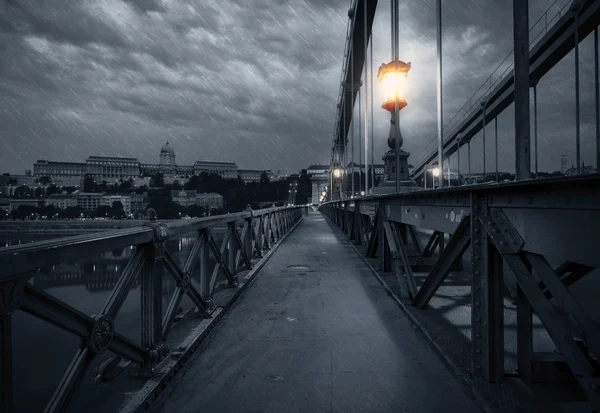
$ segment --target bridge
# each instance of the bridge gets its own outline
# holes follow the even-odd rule
[[[386,166],[387,193],[377,192],[372,173],[349,192],[346,165],[354,165],[354,126],[355,106],[364,96],[363,131],[358,140],[367,165],[369,148],[369,94],[373,72],[368,52],[378,0],[355,0],[350,9],[327,190],[316,204],[274,207],[190,220],[150,220],[138,227],[71,236],[0,248],[0,412],[15,412],[35,401],[47,413],[75,411],[166,412],[332,411],[573,412],[600,411],[600,321],[597,307],[599,254],[594,240],[600,232],[600,173],[583,174],[580,151],[579,96],[577,100],[577,174],[541,179],[531,168],[531,154],[537,167],[537,136],[530,140],[529,92],[548,71],[586,38],[594,32],[596,120],[598,126],[598,31],[600,1],[577,0],[534,24],[544,26],[531,41],[527,19],[514,19],[515,49],[449,123],[442,124],[441,49],[438,55],[438,135],[416,160],[411,175],[401,169],[400,113],[404,96],[395,90],[391,103],[390,151]],[[515,109],[515,181],[502,182],[483,166],[484,183],[469,185],[439,179],[437,187],[425,189],[426,177],[435,162],[440,175],[461,147],[480,137],[485,141],[485,126],[513,104]],[[88,290],[106,291],[104,304],[78,307],[52,287],[78,285],[80,277]],[[31,331],[43,323],[63,345],[51,352],[46,339],[16,341],[15,330]],[[397,42],[398,1],[392,0],[392,68],[400,68]],[[49,381],[35,394],[19,394],[14,388],[24,381],[41,377]],[[94,263],[112,251],[121,265],[96,271]],[[514,0],[515,16],[527,16],[527,1]],[[17,354],[25,354],[37,368],[25,371]],[[93,265],[93,272],[82,277],[73,268]],[[58,359],[68,352],[70,362],[61,368]],[[190,247],[181,250],[182,236]],[[438,7],[438,28],[443,19]],[[135,322],[126,321],[135,312]]]

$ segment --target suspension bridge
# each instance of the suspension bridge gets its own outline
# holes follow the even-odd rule
[[[411,173],[401,149],[400,112],[406,104],[403,89],[410,66],[398,59],[398,0],[391,0],[392,61],[379,69],[378,77],[392,87],[384,104],[391,117],[385,180],[377,186],[370,170],[349,187],[348,161],[354,166],[355,139],[360,150],[358,164],[374,165],[372,29],[375,13],[383,4],[375,0],[355,0],[350,9],[332,147],[328,186],[320,202],[310,206],[276,207],[197,219],[163,222],[150,219],[144,226],[33,242],[0,249],[0,412],[20,412],[13,382],[17,374],[46,375],[42,368],[23,373],[14,359],[13,320],[23,312],[78,341],[70,362],[47,399],[44,412],[94,411],[329,412],[455,411],[460,412],[600,412],[600,320],[596,303],[600,260],[594,240],[600,231],[600,174],[583,174],[580,149],[579,44],[590,35],[594,35],[595,105],[598,126],[598,32],[600,1],[576,1],[544,14],[533,26],[539,34],[530,37],[527,1],[513,0],[514,49],[465,105],[445,124],[442,115],[442,12],[438,1],[437,137],[414,159]],[[540,179],[537,168],[537,106],[530,117],[530,92],[547,72],[574,50],[576,57],[576,175]],[[443,180],[444,169],[466,144],[471,175],[470,143],[475,139],[486,140],[485,127],[510,106],[514,107],[514,181],[499,183],[497,161],[489,171],[484,162],[483,184],[465,185],[467,180]],[[133,251],[118,275],[93,281],[93,288],[111,290],[103,306],[90,313],[73,307],[47,287],[53,266],[73,262],[126,247]],[[119,317],[130,294],[139,298],[139,334],[123,328]],[[178,254],[169,242],[185,234],[193,240],[187,254]],[[436,166],[440,176],[437,187],[425,189],[426,176]],[[494,145],[482,147],[497,159],[497,133]],[[45,342],[31,343],[36,353],[44,353]],[[41,269],[47,270],[40,284],[33,279]],[[362,120],[358,136],[354,136],[354,122]]]

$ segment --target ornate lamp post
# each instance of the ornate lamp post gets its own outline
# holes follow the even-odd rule
[[[383,65],[379,68],[378,79],[384,90],[385,101],[381,106],[391,113],[390,130],[388,137],[388,147],[391,149],[385,154],[383,158],[386,168],[386,181],[395,181],[396,185],[396,192],[400,192],[400,181],[409,179],[408,174],[408,168],[407,159],[410,153],[400,150],[403,143],[403,139],[400,128],[399,121],[399,111],[408,105],[404,97],[407,76],[412,64],[397,60]],[[395,159],[395,166],[391,163]]]

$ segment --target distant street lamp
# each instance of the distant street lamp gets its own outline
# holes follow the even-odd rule
[[[340,178],[341,174],[341,170],[337,168],[333,170],[334,177],[336,178]]]
[[[404,97],[407,76],[412,64],[397,60],[395,55],[392,62],[380,66],[378,74],[378,80],[383,85],[385,100],[381,106],[391,113],[390,128],[388,139],[388,144],[389,148],[394,150],[395,154],[395,162],[396,192],[400,192],[400,160],[399,153],[403,142],[399,122],[399,111],[408,105]]]

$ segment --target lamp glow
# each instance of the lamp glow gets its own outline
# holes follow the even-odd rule
[[[341,175],[341,170],[339,169],[334,169],[333,172],[333,174],[335,178],[339,178]]]
[[[379,68],[378,77],[378,81],[382,84],[385,100],[381,107],[391,112],[394,112],[396,99],[398,100],[398,108],[399,110],[407,106],[407,103],[404,97],[406,81],[408,73],[411,67],[411,63],[405,63],[401,61],[397,61],[384,64]]]
[[[440,169],[437,167],[436,167],[432,169],[432,173],[434,175],[432,176],[439,177],[440,173]]]

